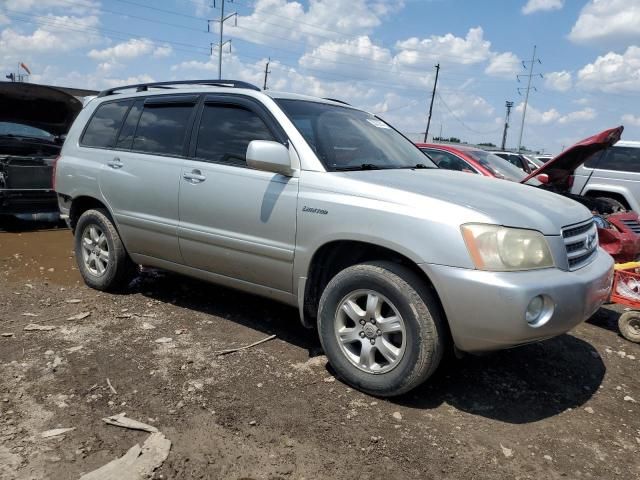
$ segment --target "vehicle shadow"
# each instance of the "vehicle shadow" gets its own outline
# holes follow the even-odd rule
[[[589,400],[602,383],[606,368],[596,349],[587,342],[568,334],[542,342],[481,356],[465,356],[462,360],[448,362],[425,384],[406,395],[392,400],[399,404],[416,409],[431,409],[445,403],[468,413],[513,424],[524,424],[538,421],[557,415],[570,408],[579,407]]]
[[[132,283],[126,293],[140,293],[147,297],[196,311],[224,318],[268,335],[275,334],[278,338],[308,351],[310,357],[320,355],[322,351],[316,332],[302,326],[297,309],[265,298],[220,286],[177,274],[153,269],[143,269],[142,273]]]
[[[613,309],[613,304],[600,308],[597,313],[587,320],[588,323],[593,325],[615,333],[619,336],[621,336],[619,332],[618,321],[622,312]]]
[[[64,221],[57,219],[52,215],[48,214],[37,214],[33,215],[27,215],[18,217],[9,215],[0,215],[0,232],[15,233],[19,233],[41,231],[59,229],[66,229],[67,227]]]
[[[410,408],[428,410],[447,404],[465,412],[513,424],[530,423],[554,416],[570,408],[575,408],[585,403],[599,388],[606,370],[603,362],[595,348],[581,339],[566,334],[543,342],[481,356],[465,356],[462,360],[447,359],[433,376],[423,385],[405,395],[388,400]],[[308,351],[309,358],[323,354],[316,331],[304,328],[300,323],[297,310],[274,301],[160,270],[146,269],[129,287],[129,293],[140,293],[150,298],[224,318],[268,335],[276,334],[278,338]],[[327,364],[326,369],[333,374],[331,367]]]

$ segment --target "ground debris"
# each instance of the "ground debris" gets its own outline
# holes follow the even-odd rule
[[[22,313],[22,316],[31,317],[37,317],[40,315],[28,312],[24,312],[26,313]]]
[[[76,304],[81,302],[83,300],[74,298],[72,299],[66,299],[65,302],[71,304]]]
[[[5,337],[13,337],[14,335],[14,333],[12,332],[4,332],[0,334],[0,336]]]
[[[55,329],[56,327],[55,326],[47,325],[31,324],[29,324],[23,328],[24,331],[50,331]]]
[[[170,337],[162,337],[155,340],[155,343],[163,344],[172,342],[174,340]]]
[[[633,397],[626,395],[623,400],[627,402],[636,403],[637,403],[635,399]]]
[[[500,444],[501,449],[503,454],[505,457],[505,458],[509,458],[513,456],[513,449],[508,448]]]
[[[91,312],[82,312],[80,313],[67,318],[68,321],[75,321],[84,319],[90,316],[91,314]]]
[[[275,334],[248,345],[241,347],[223,350],[214,352],[214,355],[220,356],[232,353],[239,351],[248,349],[276,338]]]
[[[156,432],[149,435],[141,447],[137,444],[130,448],[125,455],[110,462],[99,468],[80,477],[80,480],[134,480],[143,479],[151,477],[153,473],[166,459],[169,453],[171,447],[171,443],[161,432]]]
[[[117,395],[117,391],[116,390],[111,383],[108,377],[106,379],[107,384],[112,392],[113,394]]]
[[[48,438],[57,436],[62,435],[71,431],[75,430],[75,427],[71,427],[69,428],[60,428],[49,430],[46,431],[41,433],[41,437],[44,438]]]
[[[122,412],[122,413],[101,419],[106,423],[112,425],[130,429],[146,431],[150,433],[156,433],[159,431],[156,427],[131,419],[126,417],[126,413]]]

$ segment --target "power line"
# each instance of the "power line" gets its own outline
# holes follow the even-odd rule
[[[218,0],[220,3],[220,16],[219,20],[210,20],[208,22],[208,28],[210,32],[210,23],[213,21],[217,21],[219,24],[219,41],[217,45],[218,49],[218,79],[222,79],[222,58],[223,48],[227,43],[229,46],[229,50],[231,53],[231,39],[223,41],[224,23],[234,17],[235,25],[237,27],[237,20],[238,16],[236,11],[225,16],[224,11],[226,1],[233,2],[233,0]],[[213,54],[213,48],[216,44],[211,43],[211,51]],[[213,8],[216,8],[216,0],[214,0]]]
[[[495,133],[501,129],[496,129],[489,131],[479,131],[472,128],[465,124],[453,111],[444,100],[442,96],[438,93],[436,94],[442,103],[453,117],[465,128],[470,131],[477,134],[484,135]]]

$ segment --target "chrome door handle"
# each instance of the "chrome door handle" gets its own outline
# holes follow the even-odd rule
[[[107,162],[107,165],[111,167],[111,168],[118,169],[123,167],[123,164],[119,157],[114,157],[113,159]]]
[[[206,176],[202,174],[200,170],[195,169],[190,172],[187,172],[183,173],[183,178],[188,181],[192,183],[200,183],[206,180]]]

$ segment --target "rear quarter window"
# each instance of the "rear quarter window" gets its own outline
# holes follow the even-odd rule
[[[613,146],[602,153],[593,154],[585,163],[585,166],[589,168],[640,173],[640,148],[628,147],[617,147]]]
[[[122,100],[122,101],[103,103],[98,107],[89,121],[80,141],[80,145],[89,147],[110,148],[114,146],[117,135],[124,118],[133,100]]]

